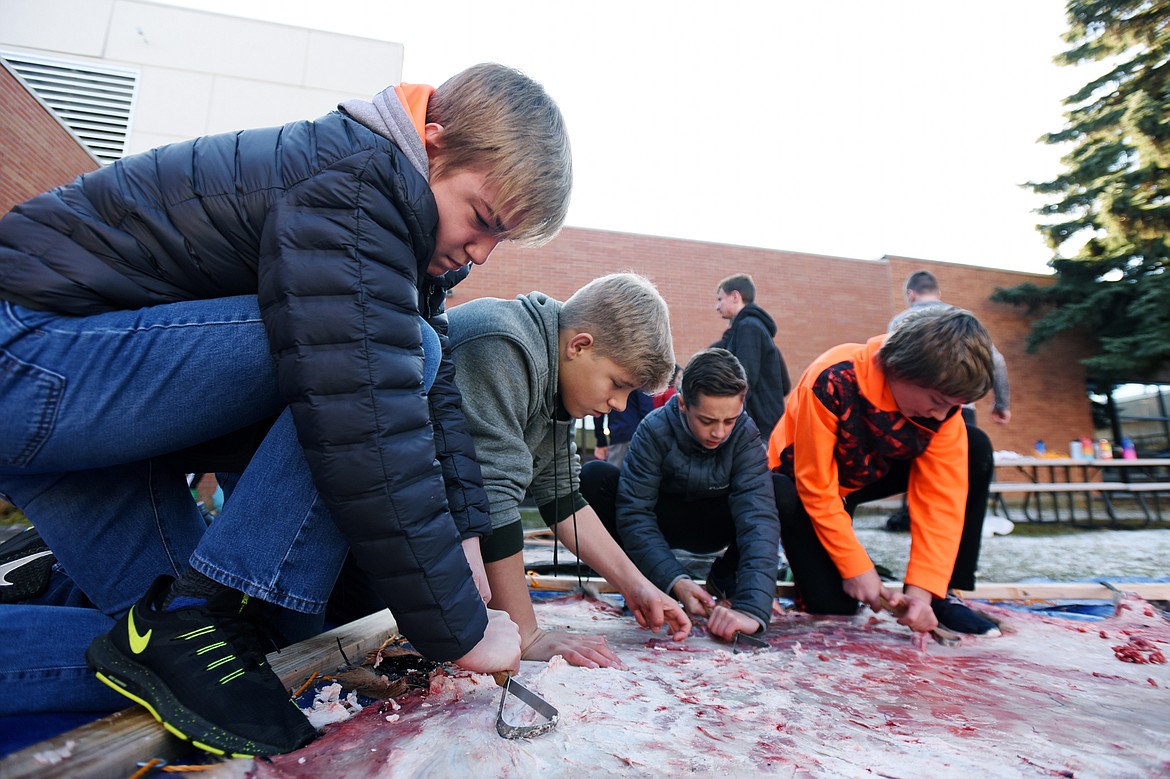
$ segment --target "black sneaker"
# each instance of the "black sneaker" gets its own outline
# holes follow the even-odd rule
[[[1002,635],[998,625],[967,606],[957,596],[949,595],[944,599],[936,598],[932,599],[932,608],[940,625],[956,632],[990,638]]]
[[[95,639],[86,653],[87,661],[102,682],[143,706],[170,732],[205,751],[236,758],[290,752],[311,742],[317,734],[266,661],[255,612],[261,604],[235,590],[226,588],[204,604],[165,612],[157,609],[173,578],[161,575],[142,599],[109,632]]]
[[[737,580],[735,574],[727,575],[722,575],[713,571],[710,572],[705,580],[704,586],[708,593],[718,600],[730,600],[734,598],[737,590]]]
[[[0,544],[0,603],[12,603],[40,595],[47,588],[56,559],[35,528],[29,527]]]
[[[910,530],[910,515],[908,509],[902,508],[889,516],[886,521],[886,530],[893,532],[905,532]]]

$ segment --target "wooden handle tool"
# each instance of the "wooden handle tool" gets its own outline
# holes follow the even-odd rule
[[[930,634],[935,641],[941,645],[947,647],[951,647],[959,645],[962,641],[960,635],[940,625],[930,631]],[[899,616],[904,612],[904,608],[895,608],[883,593],[880,599],[881,601],[881,606],[892,614]]]

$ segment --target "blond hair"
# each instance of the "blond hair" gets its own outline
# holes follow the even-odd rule
[[[886,338],[878,353],[878,363],[887,376],[937,391],[967,403],[976,401],[992,388],[994,368],[991,339],[987,331],[971,312],[957,307],[933,306],[909,311]]]
[[[556,236],[565,221],[572,187],[571,152],[565,122],[558,107],[541,86],[518,70],[494,63],[476,65],[453,76],[437,88],[427,104],[427,122],[443,125],[441,153],[431,160],[431,176],[435,179],[453,171],[471,169],[483,173],[498,189],[496,215],[509,228],[505,238],[536,246]]]
[[[654,285],[643,276],[633,273],[615,273],[593,280],[577,291],[562,306],[559,326],[561,331],[572,330],[591,334],[594,338],[593,347],[599,356],[608,358],[632,374],[639,386],[648,393],[655,393],[665,388],[675,368],[668,306]]]

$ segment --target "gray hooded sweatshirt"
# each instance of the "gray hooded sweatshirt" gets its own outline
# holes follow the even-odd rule
[[[520,521],[519,505],[529,491],[550,526],[588,505],[578,491],[580,462],[572,436],[574,421],[566,415],[557,397],[560,302],[536,291],[510,300],[482,298],[451,308],[448,313],[451,354],[456,365],[456,380],[463,396],[463,410],[469,424],[488,497],[493,530]]]

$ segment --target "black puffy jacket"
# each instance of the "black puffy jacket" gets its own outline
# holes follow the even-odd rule
[[[636,429],[623,463],[616,502],[618,528],[627,554],[650,581],[667,593],[678,579],[690,575],[670,549],[658,524],[655,509],[661,494],[684,502],[726,497],[733,518],[739,557],[734,608],[757,619],[766,628],[770,619],[775,593],[779,546],[779,522],[771,474],[768,470],[766,452],[757,427],[746,413],[741,413],[731,434],[717,449],[706,449],[694,438],[679,409],[677,395],[643,419]]]
[[[774,318],[756,304],[750,302],[741,309],[724,335],[723,340],[715,344],[732,352],[743,366],[748,380],[748,394],[745,402],[747,411],[761,432],[762,438],[767,439],[783,414],[786,396],[791,389],[791,382],[783,356],[773,340],[778,330]]]
[[[257,294],[283,398],[288,402],[317,487],[357,558],[415,646],[434,660],[452,659],[467,653],[483,635],[487,617],[460,546],[461,538],[490,532],[486,498],[449,360],[445,359],[428,401],[420,391],[422,365],[418,314],[433,322],[446,350],[445,289],[458,278],[433,279],[426,274],[439,214],[427,182],[393,143],[338,112],[316,120],[200,138],[133,155],[17,206],[0,221],[0,297],[29,308],[79,315],[134,309],[177,301]]]

